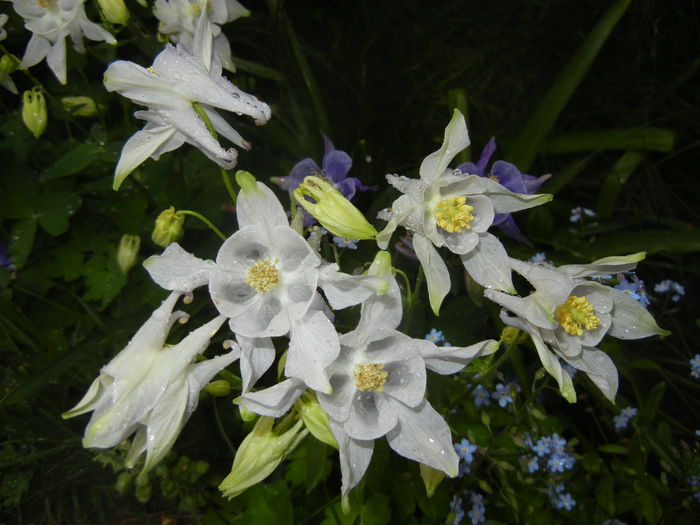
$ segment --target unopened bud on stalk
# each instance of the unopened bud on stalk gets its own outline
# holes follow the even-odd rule
[[[85,96],[78,96],[74,97],[63,97],[61,101],[64,108],[67,112],[74,116],[81,117],[91,117],[96,115],[98,110],[97,104],[95,102],[92,98]]]
[[[137,235],[123,234],[120,240],[119,247],[117,253],[117,261],[120,268],[125,275],[136,263],[140,246],[140,237]]]
[[[114,24],[126,25],[129,18],[130,14],[123,0],[97,0],[100,9],[105,20]]]
[[[338,449],[338,444],[330,428],[327,415],[320,405],[314,393],[307,391],[296,401],[296,407],[306,427],[311,433],[315,437],[320,441]]]
[[[222,482],[219,487],[225,497],[232,498],[238,495],[250,487],[265,479],[308,433],[302,420],[297,421],[294,425],[281,432],[279,427],[287,427],[284,420],[273,430],[275,419],[270,417],[260,417],[252,431],[242,442],[236,453],[231,472]]]
[[[173,206],[160,213],[155,222],[155,226],[151,236],[154,243],[159,246],[166,247],[173,242],[177,241],[183,236],[185,215],[178,215]]]
[[[219,379],[211,382],[207,384],[204,388],[205,391],[211,395],[217,397],[223,397],[229,395],[231,391],[231,386],[229,382],[223,379]]]
[[[16,71],[20,62],[15,58],[10,55],[3,55],[0,61],[0,73],[5,74],[10,74]]]
[[[307,176],[304,181],[293,193],[297,201],[303,208],[317,219],[322,226],[335,235],[348,239],[373,239],[377,234],[376,229],[368,222],[364,216],[346,197],[324,178],[317,176]]]
[[[23,95],[22,118],[25,125],[33,134],[38,139],[45,130],[47,125],[47,115],[46,102],[43,94],[40,88],[36,87],[31,90],[25,91]]]

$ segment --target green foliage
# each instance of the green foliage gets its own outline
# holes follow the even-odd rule
[[[618,407],[611,406],[579,372],[575,381],[580,400],[575,406],[562,401],[526,338],[471,366],[457,377],[429,377],[429,401],[449,420],[455,442],[465,437],[478,446],[469,475],[443,481],[428,498],[416,464],[391,453],[380,439],[366,477],[350,495],[349,513],[340,505],[338,453],[309,436],[269,478],[229,502],[220,497],[217,487],[230,470],[235,448],[249,431],[228,398],[212,399],[206,393],[171,455],[143,482],[123,465],[125,448],[93,454],[79,447],[86,418],[64,422],[59,415],[78,401],[101,367],[122,348],[163,296],[138,263],[127,276],[119,270],[115,253],[123,233],[141,236],[140,262],[162,250],[149,240],[157,216],[170,206],[202,213],[227,235],[235,230],[234,210],[215,166],[189,145],[142,165],[116,193],[111,189],[114,166],[125,141],[141,125],[131,116],[137,107],[102,90],[99,80],[109,62],[125,58],[146,66],[161,48],[151,10],[131,1],[129,24],[118,31],[118,47],[88,44],[88,56],[69,51],[69,84],[59,86],[44,63],[11,75],[21,91],[43,86],[48,106],[48,128],[37,141],[21,122],[20,99],[4,90],[0,106],[0,254],[11,258],[0,267],[0,430],[0,506],[3,523],[109,523],[119,519],[147,524],[172,518],[210,525],[288,523],[363,524],[452,522],[451,497],[461,496],[468,511],[468,492],[482,493],[491,523],[600,523],[612,516],[629,523],[693,523],[699,505],[689,478],[700,473],[700,445],[696,433],[700,412],[700,382],[689,375],[688,361],[697,351],[699,297],[691,291],[699,276],[697,155],[700,115],[697,22],[689,18],[690,1],[672,9],[649,0],[618,0],[605,10],[598,1],[518,3],[460,1],[426,9],[423,3],[354,2],[335,6],[256,3],[251,17],[222,28],[231,40],[238,71],[231,80],[273,105],[274,119],[262,129],[238,120],[235,125],[254,146],[238,163],[264,181],[285,175],[302,157],[322,158],[321,131],[354,158],[351,174],[381,191],[360,195],[356,204],[371,220],[397,196],[385,183],[384,173],[415,174],[422,156],[433,150],[453,106],[467,113],[473,146],[458,161],[478,160],[479,148],[494,134],[500,147],[494,158],[509,158],[530,174],[553,173],[541,190],[557,195],[551,204],[515,216],[533,247],[503,239],[511,256],[527,259],[540,250],[555,264],[582,262],[613,254],[647,251],[648,257],[636,274],[646,282],[654,315],[673,335],[662,339],[602,344],[622,373]],[[453,286],[437,319],[430,310],[416,262],[396,252],[392,263],[407,276],[398,276],[405,299],[403,330],[414,338],[439,328],[454,346],[501,334],[497,308],[483,300],[478,284],[464,279],[461,264],[450,265]],[[541,436],[556,432],[567,439],[576,465],[563,473],[528,472],[526,434]],[[203,224],[189,216],[181,244],[204,258],[214,257],[221,241]],[[375,251],[368,242],[352,253],[324,241],[321,252],[349,272],[360,271]],[[512,404],[476,407],[472,393],[478,384],[490,390],[516,378],[520,386]],[[12,10],[2,50],[21,57],[30,35]],[[87,118],[64,110],[59,97],[89,94],[96,102],[97,114]],[[577,503],[571,511],[554,508],[547,493],[550,482],[564,482]],[[686,284],[687,294],[679,303],[653,291],[653,283],[669,278]],[[616,432],[612,418],[626,405],[639,409],[627,428]],[[568,222],[571,207],[594,207],[597,216],[576,224]],[[340,312],[335,325],[344,333],[357,323],[358,309]],[[216,310],[209,305],[188,310],[195,323],[210,319]]]

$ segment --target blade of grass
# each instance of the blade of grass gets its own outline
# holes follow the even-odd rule
[[[609,8],[605,12],[580,46],[546,93],[540,100],[517,140],[507,159],[518,166],[522,172],[528,172],[544,140],[551,130],[556,120],[585,75],[607,39],[629,5],[631,0],[618,0]]]
[[[597,131],[583,132],[552,137],[545,140],[540,149],[540,153],[549,154],[565,154],[609,150],[641,150],[648,151],[669,152],[673,149],[675,134],[670,130],[662,128],[646,127],[636,127]]]
[[[627,151],[617,161],[603,183],[600,191],[596,208],[597,214],[600,218],[605,218],[610,216],[614,207],[617,197],[625,183],[646,156],[645,152],[635,151]]]

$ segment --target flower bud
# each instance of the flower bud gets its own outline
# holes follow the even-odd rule
[[[256,423],[251,433],[243,440],[236,453],[231,471],[218,487],[225,497],[231,499],[264,479],[273,472],[286,455],[290,453],[309,432],[303,428],[303,421],[299,420],[291,428],[279,433],[279,426],[284,426],[284,420],[276,429],[272,429],[275,419],[270,417],[261,417]]]
[[[427,496],[431,498],[438,486],[445,477],[445,473],[422,463],[419,464],[420,472],[426,490]]]
[[[45,130],[47,125],[47,115],[46,102],[43,94],[40,88],[36,87],[31,90],[25,91],[23,97],[22,118],[25,125],[32,133],[38,139]]]
[[[123,0],[97,0],[100,9],[105,20],[114,24],[126,25],[130,15],[128,10]]]
[[[151,238],[155,244],[162,247],[166,247],[170,244],[179,240],[182,236],[184,232],[184,215],[178,215],[173,206],[159,214],[155,222],[155,226]]]
[[[140,237],[137,235],[123,234],[120,240],[119,247],[117,253],[117,261],[121,270],[125,275],[134,266],[137,260],[140,244]]]
[[[512,344],[516,342],[520,334],[520,330],[514,327],[508,326],[503,328],[500,339],[507,344]]]
[[[307,391],[298,399],[295,405],[306,427],[311,433],[315,437],[320,441],[338,449],[338,444],[330,428],[327,415],[320,405],[314,393]]]
[[[335,235],[348,239],[373,239],[377,234],[376,229],[369,223],[361,212],[330,183],[324,178],[317,176],[307,176],[302,184],[293,192],[297,202],[320,222],[322,226]]]
[[[16,71],[20,63],[17,59],[10,55],[3,55],[0,61],[0,74],[10,74]]]
[[[89,117],[97,115],[98,108],[96,103],[92,98],[85,96],[77,96],[75,97],[63,97],[61,101],[64,108],[67,112],[74,116],[81,117]]]
[[[223,379],[219,379],[211,382],[207,384],[204,388],[205,391],[211,395],[217,397],[223,397],[229,395],[231,391],[231,386],[229,382]]]

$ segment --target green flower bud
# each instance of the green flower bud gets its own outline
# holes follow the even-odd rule
[[[0,74],[10,74],[16,71],[20,63],[17,59],[10,55],[3,55],[0,61]]]
[[[130,14],[123,0],[97,0],[100,9],[105,20],[114,24],[126,25],[129,18]]]
[[[184,232],[183,228],[185,219],[184,215],[178,215],[173,206],[161,212],[155,222],[155,226],[151,238],[155,244],[162,247],[166,247],[170,244],[179,240],[182,236]]]
[[[306,390],[297,401],[295,405],[306,427],[311,433],[315,437],[320,441],[338,449],[338,444],[330,428],[328,421],[328,417],[321,407],[314,393]]]
[[[322,226],[335,235],[348,239],[372,239],[377,235],[377,231],[366,219],[362,213],[329,182],[324,178],[317,176],[307,176],[304,181],[293,193],[298,203],[319,221]],[[311,197],[312,201],[306,199]]]
[[[229,382],[223,379],[219,379],[211,382],[207,384],[203,389],[211,395],[217,397],[223,397],[229,395],[231,391],[231,386]]]
[[[136,263],[140,246],[140,237],[136,235],[123,234],[120,240],[119,247],[117,253],[117,261],[120,268],[125,275]]]
[[[47,115],[46,102],[43,94],[40,88],[36,87],[31,90],[25,91],[23,97],[22,118],[25,125],[32,133],[38,139],[45,130],[47,125]]]
[[[507,344],[512,344],[516,342],[520,334],[520,330],[514,327],[507,326],[503,328],[500,339]]]
[[[438,486],[445,477],[445,473],[422,463],[419,464],[420,472],[426,490],[427,496],[431,498]]]
[[[302,420],[297,421],[292,427],[280,433],[278,428],[286,426],[284,421],[273,430],[274,418],[266,417],[261,417],[256,423],[252,431],[243,441],[237,451],[230,474],[223,480],[219,487],[225,497],[230,499],[240,494],[248,488],[263,480],[274,471],[279,464],[301,441],[309,433],[305,428]]]
[[[98,106],[92,98],[85,96],[77,96],[75,97],[63,97],[61,101],[64,108],[67,112],[74,116],[81,117],[91,117],[96,115],[98,111]]]

